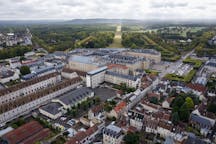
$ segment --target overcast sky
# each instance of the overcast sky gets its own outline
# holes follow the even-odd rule
[[[144,20],[149,19],[176,19],[180,20],[197,19],[216,19],[216,0],[0,0],[0,20],[29,20],[46,19],[51,20],[66,19],[64,20],[73,19],[97,18],[101,18],[134,19],[140,19]]]

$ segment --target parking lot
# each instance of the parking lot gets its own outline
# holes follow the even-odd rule
[[[116,97],[116,91],[113,89],[105,87],[98,87],[100,88],[95,88],[93,91],[95,92],[95,96],[101,97],[100,98],[102,102],[103,100],[103,102],[110,98],[114,97],[115,95]]]

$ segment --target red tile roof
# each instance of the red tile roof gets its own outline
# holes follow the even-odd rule
[[[82,71],[73,69],[65,68],[63,68],[62,72],[68,73],[72,73],[75,72],[80,76],[81,76],[85,77],[87,73],[87,72]]]
[[[192,89],[203,93],[203,95],[206,91],[208,89],[204,86],[200,84],[194,84],[191,83],[187,84],[187,88],[188,87]]]
[[[108,67],[108,69],[118,68],[123,69],[128,69],[128,67],[124,65],[118,64],[109,64]]]
[[[98,129],[97,125],[96,125],[92,127],[91,127],[87,130],[84,132],[85,131],[79,132],[73,137],[68,141],[64,144],[80,144],[80,142],[88,137],[89,137],[97,131]]]
[[[2,138],[8,142],[10,144],[15,144],[19,143],[32,136],[36,133],[37,133],[43,129],[43,127],[36,121],[32,121],[20,127],[2,136]]]
[[[99,105],[98,105],[92,108],[91,111],[94,113],[98,113],[102,111],[103,111],[103,105],[101,104]]]
[[[118,104],[117,105],[114,109],[116,112],[119,112],[127,106],[127,103],[124,101],[123,101]]]
[[[97,125],[93,125],[95,126],[89,128],[86,132],[87,135],[90,136],[95,133],[98,129]]]
[[[26,139],[22,142],[19,144],[32,144],[38,141],[42,140],[50,135],[51,131],[47,128],[45,129],[44,129],[41,131],[30,137]]]

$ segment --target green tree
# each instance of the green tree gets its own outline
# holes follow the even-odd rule
[[[20,69],[20,71],[21,75],[25,75],[31,73],[30,68],[27,66],[22,66]]]
[[[127,133],[129,134],[125,135],[124,140],[126,144],[139,144],[140,137],[138,133]]]
[[[174,112],[172,115],[171,120],[173,123],[173,124],[177,125],[180,120],[178,113],[179,112]]]
[[[216,103],[210,103],[207,108],[207,111],[211,112],[216,113]]]
[[[151,97],[150,99],[150,103],[157,104],[158,104],[158,98],[154,97]]]
[[[194,108],[194,103],[192,99],[193,98],[187,97],[185,100],[185,102],[186,104],[190,111],[191,110]]]
[[[180,120],[186,122],[189,120],[190,114],[189,110],[186,103],[184,103],[181,107],[179,111]]]

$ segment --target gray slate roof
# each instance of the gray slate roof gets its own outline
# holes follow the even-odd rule
[[[204,126],[213,127],[215,123],[215,120],[214,122],[210,120],[209,119],[202,116],[199,116],[195,114],[191,114],[191,120],[200,124],[202,128],[203,127],[204,129]]]
[[[79,101],[80,101],[85,98],[89,96],[93,91],[89,88],[85,87],[84,87],[77,89],[73,91],[71,91],[65,94],[61,97],[60,96],[59,100],[66,105],[71,105],[75,104]]]
[[[41,109],[51,114],[55,115],[59,113],[61,111],[59,110],[62,106],[62,105],[58,103],[50,103],[40,108]]]

